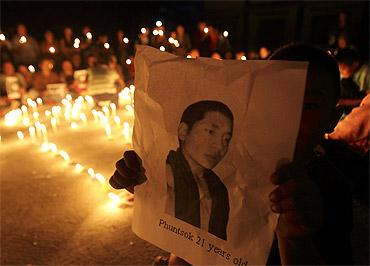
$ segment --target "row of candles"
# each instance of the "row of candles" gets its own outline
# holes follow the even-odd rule
[[[65,98],[61,102],[62,106],[53,106],[51,109],[44,112],[44,116],[41,117],[39,109],[43,104],[42,98],[38,98],[34,101],[31,99],[27,99],[27,104],[18,109],[8,112],[5,116],[5,125],[10,127],[17,125],[28,127],[28,132],[29,138],[32,142],[40,145],[41,151],[46,152],[51,152],[58,155],[62,158],[70,165],[74,166],[75,170],[80,173],[86,172],[92,178],[96,179],[102,186],[103,190],[108,192],[108,196],[111,200],[111,204],[115,206],[125,201],[127,194],[123,192],[119,195],[110,191],[105,177],[101,173],[96,173],[94,169],[90,167],[84,167],[79,163],[74,163],[66,151],[57,148],[57,145],[49,141],[48,136],[47,124],[49,123],[51,128],[55,134],[59,129],[57,128],[69,123],[71,129],[78,129],[78,122],[87,125],[90,112],[93,118],[94,123],[99,125],[104,128],[107,139],[112,140],[112,130],[111,123],[115,124],[117,128],[122,128],[122,133],[126,142],[131,143],[132,128],[129,122],[125,121],[122,125],[120,117],[117,114],[117,106],[113,103],[102,107],[101,111],[94,109],[95,104],[92,96],[80,96],[74,100],[68,93]],[[132,84],[130,87],[126,87],[119,95],[119,107],[123,107],[124,111],[129,118],[133,118],[133,95],[135,88]],[[25,141],[25,134],[19,130],[16,135],[20,141]]]

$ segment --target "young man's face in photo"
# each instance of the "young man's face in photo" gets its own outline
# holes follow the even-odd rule
[[[220,112],[212,111],[205,113],[204,118],[194,123],[193,127],[189,131],[188,127],[185,123],[181,123],[179,129],[179,137],[182,143],[181,149],[184,155],[192,169],[195,167],[200,167],[204,169],[212,169],[220,162],[227,152],[232,135],[232,125],[230,119]]]

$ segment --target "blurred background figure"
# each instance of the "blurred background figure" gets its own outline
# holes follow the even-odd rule
[[[62,82],[66,84],[67,89],[73,96],[81,94],[80,93],[80,91],[78,89],[77,82],[74,77],[74,70],[72,62],[68,59],[64,59],[61,63],[61,70],[59,74],[59,78],[60,82]]]
[[[112,70],[116,71],[119,76],[120,79],[116,82],[118,82],[119,89],[122,89],[125,85],[125,80],[122,68],[118,63],[117,57],[115,55],[111,55],[109,58],[108,63],[108,68]]]
[[[338,14],[338,22],[336,26],[329,32],[328,38],[328,42],[329,50],[333,53],[338,50],[341,49],[346,48],[352,42],[350,26],[350,20],[348,12],[344,11],[340,11]]]
[[[130,42],[128,38],[126,37],[124,32],[122,29],[118,29],[116,33],[116,39],[114,43],[114,47],[115,54],[118,60],[119,64],[123,64],[129,57],[130,51]]]
[[[172,36],[177,42],[174,43],[172,48],[175,55],[181,56],[184,57],[187,55],[191,48],[191,45],[189,36],[185,31],[185,29],[183,25],[179,25],[176,27],[176,31],[174,32],[174,36]]]
[[[259,59],[266,60],[269,56],[271,53],[271,52],[266,46],[262,46],[261,48],[260,46],[259,53]]]
[[[74,45],[73,32],[71,28],[69,27],[65,27],[63,31],[63,35],[59,43],[60,43],[60,49],[63,56],[68,58],[72,56],[73,52],[75,52],[76,49],[80,49],[79,48],[75,48]]]
[[[150,32],[149,28],[143,28],[145,27],[141,28],[140,33],[139,33],[136,41],[135,44],[144,45],[149,45],[150,43]]]
[[[0,107],[11,105],[11,107],[17,107],[21,104],[23,95],[26,91],[26,83],[23,77],[20,73],[15,72],[14,64],[10,61],[2,61],[2,72],[0,75]]]
[[[29,65],[33,64],[37,64],[39,55],[39,47],[37,42],[32,36],[28,35],[25,25],[19,24],[17,27],[17,33],[12,39],[12,47],[14,62],[17,65],[22,64]]]
[[[345,115],[351,111],[353,107],[358,106],[365,95],[369,93],[370,89],[369,70],[369,64],[362,62],[358,53],[355,49],[351,48],[344,48],[346,49],[339,50],[335,57],[339,67],[341,78],[341,98],[338,103],[338,105],[343,107]]]
[[[248,50],[247,53],[247,59],[250,60],[258,60],[259,58],[259,56],[257,52],[255,51],[257,50],[252,49],[250,50]]]
[[[4,33],[0,31],[0,34],[2,34],[3,38],[0,38],[0,58],[1,62],[6,61],[12,61],[13,59],[11,42],[9,41]]]
[[[93,96],[98,105],[100,101],[109,101],[113,102],[117,105],[118,98],[117,95],[121,88],[122,84],[124,84],[116,70],[108,68],[109,57],[99,56],[96,65],[92,67],[87,69],[87,79],[88,83],[87,90],[87,94]]]
[[[47,30],[44,34],[44,38],[41,43],[40,46],[41,55],[44,56],[52,56],[56,57],[59,53],[59,46],[56,40],[55,40],[53,32],[49,30]]]
[[[40,60],[39,68],[41,69],[34,74],[31,91],[32,90],[31,96],[36,95],[38,96],[36,97],[42,97],[47,96],[47,90],[46,86],[49,84],[59,83],[60,81],[58,74],[53,70],[54,67],[51,60],[48,58],[44,58]],[[30,97],[33,98],[35,97]]]

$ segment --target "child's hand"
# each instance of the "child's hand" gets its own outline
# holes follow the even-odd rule
[[[116,162],[116,169],[114,173],[110,178],[109,182],[112,187],[116,189],[120,189],[124,188],[128,190],[129,192],[134,193],[134,186],[144,183],[147,179],[145,175],[145,170],[142,166],[142,162],[140,158],[133,150],[129,150],[124,153],[123,158]]]

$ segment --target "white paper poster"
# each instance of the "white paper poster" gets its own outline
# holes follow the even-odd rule
[[[148,181],[135,188],[133,231],[140,237],[184,259],[192,264],[225,265],[246,265],[265,264],[269,253],[277,220],[277,216],[270,211],[268,195],[273,189],[270,178],[280,160],[292,160],[298,130],[305,84],[307,63],[284,61],[252,61],[218,60],[208,58],[186,59],[146,46],[138,46],[135,61],[135,121],[133,137],[134,149],[142,159]]]

